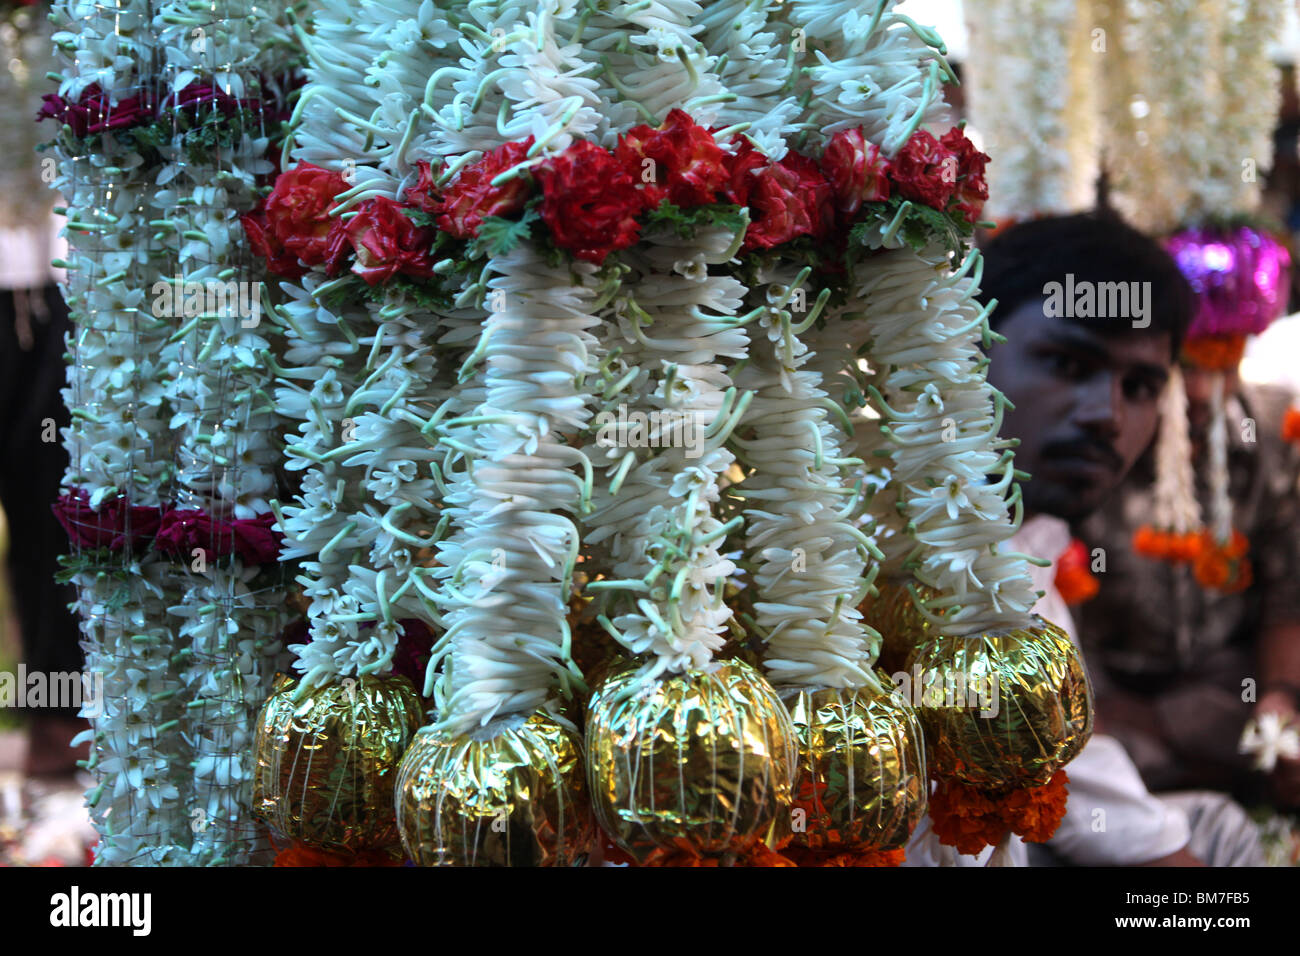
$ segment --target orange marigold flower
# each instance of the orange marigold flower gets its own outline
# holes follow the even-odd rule
[[[1300,406],[1288,408],[1285,414],[1282,429],[1282,436],[1284,440],[1292,442],[1300,443]]]
[[[384,850],[368,850],[351,853],[332,852],[312,847],[302,843],[295,842],[287,848],[278,852],[273,863],[273,867],[394,867],[403,865],[400,860],[396,860]]]
[[[1230,370],[1239,366],[1247,340],[1244,335],[1227,335],[1190,338],[1184,341],[1182,352],[1184,359],[1201,368],[1209,370]]]
[[[934,832],[942,844],[955,847],[959,853],[970,855],[978,854],[987,846],[996,846],[1009,829],[1002,819],[997,805],[981,790],[956,781],[942,780],[930,798],[929,807]]]
[[[1055,577],[1055,584],[1063,600],[1069,605],[1075,605],[1086,601],[1096,596],[1100,588],[1097,578],[1084,567],[1059,570]]]
[[[953,846],[962,854],[975,855],[988,846],[996,846],[1010,830],[1029,842],[1045,842],[1055,832],[1064,814],[1068,792],[1068,777],[1062,768],[1046,785],[1018,789],[1002,794],[989,794],[959,782],[943,780],[930,799],[930,812],[934,831],[942,844]]]
[[[1004,802],[1003,817],[1012,830],[1028,842],[1046,842],[1054,833],[1064,815],[1068,794],[1068,778],[1065,769],[1057,771],[1049,782],[1042,786],[1013,791]]]
[[[1195,561],[1204,549],[1203,533],[1199,532],[1189,532],[1181,534],[1169,534],[1170,543],[1167,556],[1174,562],[1186,563]]]
[[[854,851],[845,850],[832,852],[819,851],[805,847],[790,847],[782,851],[783,855],[800,867],[899,867],[905,859],[905,852],[902,848],[889,850],[873,849]]]
[[[1068,604],[1073,605],[1089,600],[1097,594],[1100,586],[1098,581],[1089,568],[1088,562],[1089,552],[1084,542],[1076,538],[1072,540],[1069,546],[1058,561],[1054,582],[1064,601]]]
[[[1167,535],[1149,525],[1143,525],[1136,530],[1133,536],[1133,545],[1136,552],[1146,557],[1157,559],[1163,559],[1167,553]]]

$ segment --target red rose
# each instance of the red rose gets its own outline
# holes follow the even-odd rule
[[[723,163],[727,178],[723,191],[724,198],[729,202],[742,206],[749,206],[749,199],[757,181],[756,172],[767,165],[767,158],[755,148],[750,140],[737,135],[731,142],[735,147],[735,153],[724,153]]]
[[[346,223],[347,236],[358,258],[351,269],[370,285],[379,284],[400,273],[419,278],[431,278],[433,263],[428,252],[432,238],[430,230],[418,227],[403,213],[401,205],[382,196],[361,203],[358,214]]]
[[[129,505],[124,495],[110,498],[102,502],[98,511],[91,508],[89,495],[82,489],[58,497],[52,506],[56,518],[67,533],[70,543],[75,547],[92,549],[133,550],[146,544],[157,532],[161,518],[161,511],[158,507]]]
[[[240,220],[253,252],[267,261],[267,268],[273,274],[292,279],[300,278],[306,271],[294,254],[288,252],[270,227],[265,210],[265,197],[251,212],[241,215]]]
[[[186,111],[192,116],[198,116],[200,113],[218,111],[227,116],[233,115],[242,108],[253,110],[260,110],[260,101],[253,99],[240,99],[232,96],[210,83],[195,80],[191,82],[182,90],[164,100],[163,109],[175,108]]]
[[[716,201],[717,193],[728,182],[728,171],[724,163],[724,153],[707,128],[698,125],[682,110],[673,108],[664,124],[657,128],[641,124],[621,136],[614,155],[636,179],[645,181],[645,169],[654,172],[645,191],[659,194],[649,205],[655,205],[663,196],[679,207],[686,208]],[[644,161],[648,158],[654,162],[648,168]]]
[[[890,184],[888,178],[890,163],[882,156],[878,147],[866,141],[861,129],[841,130],[833,136],[823,153],[821,165],[833,188],[837,208],[847,216],[857,212],[863,202],[881,201],[890,198]]]
[[[958,169],[957,187],[955,193],[957,208],[970,223],[979,219],[984,203],[988,197],[987,183],[984,177],[986,165],[990,157],[977,149],[960,128],[954,127],[941,138],[940,143],[957,157]]]
[[[571,252],[578,258],[598,264],[602,263],[611,251],[628,247],[638,241],[640,224],[635,220],[653,198],[640,189],[626,168],[604,149],[588,141],[577,140],[561,153],[552,157],[534,170],[544,193],[539,213],[551,232],[556,245]]]
[[[498,186],[491,185],[493,178],[524,161],[534,140],[530,135],[524,142],[508,142],[488,152],[478,161],[463,168],[445,191],[438,221],[438,228],[457,238],[468,239],[477,236],[482,220],[490,216],[506,216],[522,210],[532,191],[526,176],[518,176]]]
[[[44,94],[42,106],[37,115],[37,120],[52,118],[70,126],[74,136],[83,137],[112,130],[141,125],[151,121],[155,114],[152,102],[145,96],[132,96],[112,104],[110,96],[102,91],[97,83],[86,87],[77,103],[70,103],[56,94]]]
[[[791,152],[780,162],[770,164],[759,172],[749,202],[751,220],[742,250],[768,249],[805,234],[818,239],[826,235],[832,220],[832,188],[813,161]]]
[[[944,209],[956,189],[960,168],[958,157],[925,130],[918,130],[893,159],[892,176],[900,194],[907,198],[940,210]]]
[[[300,163],[278,176],[271,194],[266,199],[265,209],[268,224],[283,247],[309,266],[327,263],[331,246],[337,244],[338,239],[330,234],[342,228],[339,219],[328,214],[335,203],[335,197],[350,187],[340,174],[308,163]]]
[[[264,514],[252,519],[218,520],[203,510],[173,509],[163,514],[155,539],[155,546],[159,551],[188,559],[196,548],[203,549],[208,561],[236,553],[246,565],[275,563],[278,559],[281,537],[273,528],[276,519],[272,513]]]
[[[432,168],[427,161],[417,160],[418,177],[417,182],[404,190],[401,198],[406,202],[426,213],[435,215],[443,211],[443,204],[441,195],[435,183]]]

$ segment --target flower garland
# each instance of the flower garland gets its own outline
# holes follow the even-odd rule
[[[251,821],[253,710],[270,691],[282,646],[278,637],[289,621],[284,578],[257,565],[275,562],[269,499],[276,493],[277,422],[265,391],[270,377],[258,354],[270,348],[274,326],[262,324],[260,287],[241,243],[240,212],[254,204],[256,184],[274,168],[266,158],[275,121],[276,90],[261,76],[286,72],[281,7],[226,0],[218,9],[201,15],[182,3],[161,5],[152,21],[158,47],[167,53],[158,93],[159,159],[156,223],[178,243],[171,295],[156,283],[154,307],[180,324],[163,353],[171,368],[168,396],[177,441],[176,506],[161,522],[156,544],[162,551],[189,548],[180,558],[189,569],[186,594],[169,610],[189,651],[183,676],[187,689],[187,731],[194,745],[192,799],[194,862],[209,865],[236,864],[265,859],[270,849]],[[244,547],[225,558],[209,551],[226,550],[223,524],[243,532]],[[208,294],[196,315],[190,296],[200,288]],[[207,290],[238,291],[223,302]],[[249,548],[250,537],[260,537],[262,548]],[[185,292],[183,316],[174,307]]]
[[[1096,48],[1097,41],[1119,45],[1120,35],[1096,34],[1097,13],[1090,4],[1064,0],[1040,0],[1018,4],[1013,12],[991,0],[973,0],[962,7],[971,37],[965,77],[969,121],[982,137],[981,146],[998,157],[989,176],[990,189],[989,218],[999,221],[1028,214],[1061,213],[1090,206],[1099,157],[1092,67],[1106,55]]]
[[[902,488],[923,572],[949,595],[945,620],[972,631],[1023,619],[1033,598],[1019,560],[993,547],[1012,532],[1006,497],[1012,477],[975,344],[985,317],[972,303],[974,257],[952,278],[948,256],[966,245],[987,194],[983,157],[958,129],[937,138],[921,125],[943,118],[936,36],[883,4],[863,13],[849,4],[800,1],[778,11],[727,4],[705,15],[689,0],[580,13],[569,0],[459,9],[325,2],[314,21],[308,86],[297,108],[293,159],[265,203],[243,220],[251,243],[294,299],[281,309],[289,340],[275,400],[282,416],[301,422],[287,449],[302,491],[279,517],[311,602],[311,640],[294,647],[306,686],[391,667],[398,635],[379,632],[403,601],[438,634],[426,675],[436,714],[427,732],[485,743],[540,711],[564,721],[563,698],[580,688],[567,612],[579,577],[579,602],[593,598],[606,631],[641,659],[640,685],[714,661],[731,617],[723,592],[738,570],[727,554],[747,516],[746,550],[757,556],[755,622],[769,640],[769,664],[799,686],[872,686],[875,647],[856,610],[871,549],[848,470],[861,464],[839,445],[820,366],[845,366],[834,348],[821,358],[797,337],[825,317],[871,318]],[[697,459],[683,443],[603,441],[599,413],[661,414],[644,435],[662,440],[670,411],[702,435]],[[960,438],[948,459],[921,449],[940,425],[911,406],[915,390],[957,415]],[[778,568],[802,541],[818,584],[794,590]],[[424,461],[440,503],[390,498]],[[428,566],[402,567],[367,546],[395,538],[427,556]],[[966,483],[936,510],[925,478],[959,466]],[[720,495],[735,455],[745,462],[743,515]],[[814,41],[815,63],[795,70],[791,30]],[[945,569],[938,552],[960,537],[962,566]],[[831,301],[847,273],[861,309]],[[786,112],[804,111],[807,134],[791,138]],[[821,284],[810,318],[790,303]],[[753,343],[742,327],[756,319],[767,332]],[[782,465],[794,441],[801,450],[797,468]],[[349,417],[370,402],[380,410],[362,421]]]
[[[140,152],[106,135],[99,150],[86,149],[65,129],[56,146],[59,162],[54,187],[65,197],[69,248],[65,293],[75,328],[65,401],[75,413],[63,437],[71,459],[64,487],[83,496],[90,513],[80,518],[82,528],[100,523],[96,511],[105,505],[128,522],[117,536],[131,542],[132,506],[160,508],[174,471],[164,402],[167,365],[158,358],[171,329],[145,308],[145,289],[166,267],[166,244],[153,238],[148,201],[152,186]],[[92,718],[90,770],[96,783],[86,796],[92,821],[101,836],[94,859],[100,865],[187,863],[191,829],[184,792],[191,749],[181,734],[173,732],[184,715],[179,663],[174,660],[166,609],[177,601],[181,587],[170,562],[150,553],[137,561],[129,552],[78,551],[76,543],[68,577],[76,589],[88,674],[103,677],[105,708]],[[98,84],[114,103],[126,100],[139,84],[150,55],[146,42],[149,4],[128,0],[107,6],[70,1],[53,5],[54,42],[76,73],[60,80],[60,96],[75,98],[89,85]]]
[[[1160,426],[1156,446],[1156,479],[1153,496],[1153,524],[1143,526],[1135,532],[1133,542],[1135,550],[1144,556],[1178,562],[1191,561],[1198,555],[1201,526],[1200,506],[1196,496],[1187,421],[1187,397],[1180,370],[1175,365],[1161,399]]]
[[[256,332],[262,306],[240,254],[239,208],[251,205],[257,177],[270,172],[267,131],[278,121],[275,82],[260,79],[260,70],[287,71],[272,9],[230,1],[206,17],[184,6],[56,7],[56,43],[76,68],[37,116],[60,123],[54,144],[62,160],[61,183],[71,187],[68,212],[74,279],[68,294],[79,326],[68,399],[74,413],[68,493],[54,507],[79,554],[69,560],[71,581],[99,580],[101,567],[138,569],[150,590],[126,612],[119,583],[106,600],[93,590],[80,601],[89,628],[102,615],[88,646],[88,669],[125,667],[133,682],[108,687],[109,710],[95,722],[93,817],[103,837],[97,862],[248,863],[266,850],[250,820],[252,716],[268,688],[287,615],[283,585],[260,567],[278,558],[266,496],[274,489],[275,423],[264,395],[265,369],[255,354],[270,343]],[[121,429],[126,422],[138,428],[136,451],[126,436],[117,443],[131,458],[118,465],[91,430]],[[107,336],[95,318],[101,312],[120,312],[107,342],[125,353],[115,360],[97,348]],[[129,382],[135,392],[115,409],[94,394]],[[143,701],[134,658],[149,653],[149,692]],[[105,646],[106,638],[131,627],[143,633],[122,646]],[[151,74],[159,49],[167,54],[163,75]],[[83,231],[104,239],[98,249],[76,238]],[[133,770],[136,754],[148,762],[148,780]],[[151,812],[136,814],[141,787]],[[112,806],[99,806],[106,790],[114,794]],[[223,294],[214,307],[210,291],[218,285]],[[156,753],[134,746],[141,737]]]

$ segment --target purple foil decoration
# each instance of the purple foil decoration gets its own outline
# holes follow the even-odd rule
[[[1289,287],[1290,254],[1287,248],[1270,234],[1250,227],[1231,229],[1197,228],[1176,233],[1165,241],[1165,246],[1198,296],[1199,309],[1187,334],[1188,339],[1216,336],[1246,336],[1260,333],[1286,309]]]

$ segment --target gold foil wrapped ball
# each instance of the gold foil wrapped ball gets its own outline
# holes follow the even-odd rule
[[[1092,731],[1092,692],[1075,645],[1061,629],[1037,617],[1032,625],[967,637],[935,636],[916,649],[909,662],[908,679],[899,689],[915,706],[925,731],[927,757],[934,775],[953,777],[973,786],[995,791],[1043,785],[1083,748]]]
[[[796,757],[794,729],[784,705],[760,673],[740,660],[714,662],[711,671],[693,670],[638,686],[636,667],[614,673],[593,695],[587,715],[588,770],[595,818],[609,836],[641,864],[658,852],[724,858],[745,852],[761,841],[770,846],[789,831],[792,776]]]
[[[423,720],[419,698],[406,677],[361,676],[312,690],[295,701],[296,682],[283,677],[261,710],[255,744],[254,813],[282,835],[324,850],[351,852],[397,846],[398,838],[393,805],[393,782],[398,763]]]
[[[588,798],[580,743],[576,735],[546,715],[509,719],[474,736],[453,736],[428,730],[419,733],[399,767],[396,785],[397,819],[402,841],[411,859],[419,866],[570,866],[583,862],[596,835]]]
[[[804,690],[786,698],[798,740],[799,758],[792,813],[792,844],[819,851],[854,852],[871,849],[888,850],[904,847],[925,812],[929,787],[922,728],[912,708],[899,697],[886,690],[862,689]]]
[[[877,666],[888,674],[892,674],[904,668],[911,653],[932,634],[932,625],[916,606],[908,587],[910,583],[923,603],[939,594],[932,588],[908,578],[904,580],[890,580],[878,579],[875,583],[877,594],[866,598],[859,606],[864,622],[881,634],[881,646]]]

